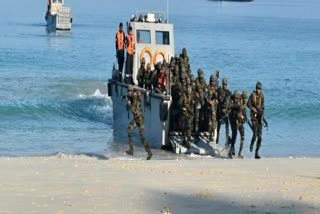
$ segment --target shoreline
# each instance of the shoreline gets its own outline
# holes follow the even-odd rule
[[[12,158],[0,157],[0,166],[2,170],[0,177],[0,195],[2,199],[0,203],[0,213],[30,213],[34,212],[77,213],[233,213],[316,213],[320,208],[320,173],[319,168],[320,158],[305,158],[295,159],[285,158],[253,160],[249,159],[238,160],[218,159],[152,160],[100,160],[93,157],[75,158],[49,156],[45,157],[16,157]]]
[[[0,155],[0,159],[13,158],[46,158],[69,159],[87,159],[108,160],[131,161],[141,161],[145,160],[145,155],[146,157],[145,151],[141,148],[135,148],[136,152],[134,156],[129,156],[124,152],[125,148],[122,153],[118,151],[114,156],[112,152],[104,153],[98,153],[93,152],[83,153],[72,153],[58,152],[50,154],[39,154],[17,155]],[[210,155],[201,155],[190,153],[192,154],[176,154],[170,151],[162,150],[157,150],[153,149],[153,155],[152,160],[166,161],[167,160],[255,160],[254,156],[254,152],[249,155],[245,155],[243,159],[240,159],[236,156],[233,157],[233,159],[212,156]],[[318,156],[295,156],[291,155],[285,156],[265,156],[262,154],[261,160],[268,160],[272,159],[276,160],[281,159],[320,159],[320,155]]]

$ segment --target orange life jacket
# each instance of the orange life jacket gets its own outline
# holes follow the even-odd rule
[[[123,50],[124,48],[124,32],[122,31],[123,32],[118,31],[116,36],[117,40],[117,49],[119,50]]]
[[[129,34],[128,36],[127,34],[127,53],[131,55],[133,55],[135,50],[134,49],[134,36],[133,34]]]
[[[165,74],[163,73],[162,72],[158,78],[158,82],[157,80],[158,84],[159,89],[160,88],[165,87],[163,88],[167,89],[167,79]]]

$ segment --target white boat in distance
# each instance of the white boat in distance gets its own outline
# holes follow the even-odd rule
[[[62,30],[69,31],[71,30],[72,23],[72,19],[71,8],[67,7],[64,7],[64,0],[48,0],[47,5],[47,11],[45,17],[47,24],[47,30],[50,31]]]

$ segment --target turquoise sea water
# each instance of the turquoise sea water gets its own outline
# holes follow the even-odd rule
[[[148,9],[166,11],[166,1],[157,1],[143,0],[139,1],[121,0],[114,2],[93,0],[89,2],[67,0],[65,4],[73,9],[74,24],[71,32],[55,33],[47,34],[44,20],[46,1],[37,0],[30,2],[6,2],[0,9],[0,156],[49,155],[60,152],[70,154],[89,153],[116,156],[124,156],[125,142],[113,142],[112,101],[106,96],[106,81],[110,77],[112,65],[115,61],[114,36],[120,21],[125,22],[135,11]],[[227,77],[231,91],[236,89],[252,91],[257,80],[262,81],[266,104],[266,117],[269,123],[269,130],[264,129],[262,155],[269,157],[281,157],[294,156],[319,157],[320,151],[320,71],[320,2],[315,0],[306,1],[298,0],[256,0],[252,3],[218,2],[203,0],[191,1],[170,0],[169,17],[175,28],[175,43],[176,53],[180,52],[183,47],[187,48],[194,74],[199,66],[204,69],[207,79],[216,69],[220,69],[222,77]],[[250,129],[246,127],[246,148],[245,155],[250,157],[247,147],[251,138]],[[166,158],[168,154],[161,151],[154,151],[158,156]]]

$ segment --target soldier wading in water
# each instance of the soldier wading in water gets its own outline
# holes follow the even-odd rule
[[[132,132],[135,127],[138,126],[140,135],[141,141],[144,146],[146,152],[148,153],[147,160],[151,160],[152,154],[150,147],[147,142],[144,135],[144,118],[142,113],[141,104],[141,93],[137,91],[138,92],[134,92],[134,90],[133,86],[129,85],[128,88],[128,94],[126,97],[127,105],[126,107],[128,111],[131,110],[133,115],[133,118],[130,123],[128,127],[128,129],[129,149],[125,152],[129,155],[133,155],[134,154],[133,149],[132,136]]]

